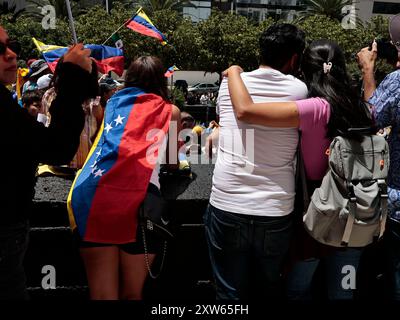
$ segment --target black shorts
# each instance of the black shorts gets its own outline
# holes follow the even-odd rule
[[[137,235],[136,242],[132,242],[123,244],[111,244],[90,242],[86,241],[82,241],[77,231],[73,234],[80,248],[106,247],[109,246],[118,246],[120,249],[129,254],[145,254],[144,248],[143,235],[142,227],[138,224],[137,231]],[[158,235],[153,232],[149,232],[145,227],[144,230],[147,248],[147,253],[156,254],[162,252],[164,245],[164,240],[159,237]],[[150,184],[147,192],[151,192],[161,198],[160,192],[156,186]]]

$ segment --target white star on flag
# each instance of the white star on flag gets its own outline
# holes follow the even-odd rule
[[[126,117],[121,117],[121,115],[117,115],[119,116],[114,120],[116,123],[116,125],[121,124],[122,125],[123,124],[122,120]]]
[[[96,167],[97,161],[96,159],[94,162],[90,167],[92,168]]]
[[[98,158],[101,154],[102,149],[100,148],[98,152],[96,154]]]
[[[91,171],[92,174],[95,174],[95,171],[98,169],[97,166],[94,166],[92,170]]]
[[[98,169],[94,174],[95,174],[95,178],[96,177],[100,176],[101,177],[105,171],[105,170]]]
[[[103,129],[107,131],[107,135],[109,132],[113,127],[112,128],[111,123],[107,123],[106,127]]]

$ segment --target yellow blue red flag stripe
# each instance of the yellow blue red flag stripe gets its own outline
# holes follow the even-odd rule
[[[153,37],[161,41],[161,42],[164,46],[167,42],[167,41],[166,37],[158,30],[150,20],[141,7],[139,9],[134,17],[128,22],[126,26],[131,29],[137,32],[147,36]]]
[[[174,71],[178,71],[180,69],[178,68],[174,65],[175,66],[172,66],[169,68],[167,70],[164,75],[164,76],[168,78],[172,76],[174,72]]]
[[[104,74],[112,71],[121,76],[124,70],[124,60],[123,51],[119,49],[112,47],[101,45],[88,44],[83,47],[91,49],[91,57],[95,59],[98,69],[98,71]],[[40,52],[41,52],[44,58],[48,64],[53,73],[59,59],[67,52],[68,48],[59,46],[51,45],[46,45],[34,38],[32,39]]]

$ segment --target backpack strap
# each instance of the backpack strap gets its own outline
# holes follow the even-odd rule
[[[380,229],[379,238],[381,238],[385,230],[386,221],[387,217],[387,206],[388,200],[387,185],[385,180],[383,179],[378,179],[377,181],[379,188],[379,192],[381,199],[381,212]]]
[[[344,246],[348,246],[349,241],[352,230],[354,224],[356,211],[357,207],[357,203],[356,201],[357,199],[354,192],[354,186],[351,182],[347,181],[348,199],[348,206],[349,212],[348,216],[347,221],[342,239],[341,245]]]

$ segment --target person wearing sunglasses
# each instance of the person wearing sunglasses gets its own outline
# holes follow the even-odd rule
[[[91,75],[93,62],[90,58],[90,50],[84,49],[82,44],[73,45],[64,56],[64,60],[59,68],[59,80],[56,85],[57,97],[53,102],[50,109],[52,120],[50,126],[46,127],[31,117],[26,109],[20,108],[13,98],[11,92],[5,87],[16,82],[17,56],[20,51],[20,46],[10,39],[4,29],[0,25],[0,118],[2,122],[0,129],[0,149],[2,153],[0,160],[0,168],[7,168],[11,165],[18,170],[4,170],[2,174],[2,183],[4,187],[0,195],[0,300],[15,300],[28,299],[23,266],[23,260],[28,241],[29,221],[29,216],[35,183],[35,174],[38,163],[57,164],[64,164],[69,162],[73,157],[79,145],[79,139],[84,123],[84,113],[81,106],[84,101],[92,96],[91,86],[97,86],[97,80],[93,83]]]

